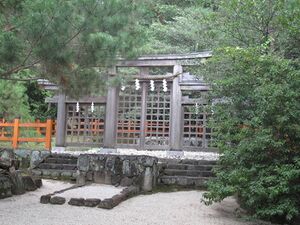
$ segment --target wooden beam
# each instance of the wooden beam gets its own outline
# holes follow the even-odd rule
[[[72,99],[68,97],[67,96],[65,102],[68,103],[78,103],[76,102],[83,103],[90,103],[92,102],[101,104],[101,103],[105,104],[107,99],[107,97],[105,96],[93,96],[89,97],[84,97],[77,99],[79,100]],[[57,103],[59,98],[59,96],[52,96],[54,97],[49,97],[45,99],[45,102],[48,103]]]
[[[181,90],[184,91],[208,91],[212,89],[208,86],[190,86],[180,85]]]
[[[140,136],[140,149],[144,149],[145,147],[145,132],[147,127],[146,126],[147,102],[147,85],[144,81],[142,84],[142,94],[141,111],[141,119]],[[140,76],[144,78],[146,76],[149,74],[149,68],[145,67],[144,67],[140,69]]]
[[[107,148],[114,148],[116,143],[117,124],[117,120],[118,100],[118,92],[119,92],[117,87],[110,87],[108,88],[107,97],[106,110],[105,119],[104,140],[104,147]],[[112,67],[110,72],[115,74],[116,70],[116,67]]]
[[[66,98],[65,94],[63,90],[60,90],[58,98],[57,107],[57,113],[56,138],[56,146],[59,147],[64,147],[65,145],[65,138],[66,132],[65,134],[66,118],[66,101],[65,103]]]
[[[181,137],[182,127],[181,118],[182,120],[181,111],[181,101],[182,95],[181,90],[179,84],[179,79],[180,78],[176,77],[173,79],[171,97],[171,114],[170,143],[171,141],[170,146],[171,150],[173,150],[177,151],[182,150],[181,147]],[[173,74],[182,73],[183,69],[181,65],[175,65],[173,68]]]

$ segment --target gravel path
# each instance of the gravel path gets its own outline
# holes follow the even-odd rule
[[[122,203],[114,209],[110,210],[95,208],[79,207],[69,206],[68,204],[62,205],[44,205],[39,203],[39,198],[42,194],[46,194],[72,185],[58,181],[43,180],[44,186],[40,189],[34,192],[30,192],[23,195],[0,200],[0,224],[3,225],[101,225],[182,225],[258,225],[258,223],[250,223],[244,222],[236,218],[234,210],[238,207],[233,198],[229,198],[219,204],[208,207],[199,201],[203,192],[197,191],[185,191],[169,193],[158,193],[150,195],[138,196],[130,199]]]

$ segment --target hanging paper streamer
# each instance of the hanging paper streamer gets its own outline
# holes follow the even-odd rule
[[[139,90],[141,87],[138,79],[135,79],[135,86],[136,90]]]
[[[79,112],[80,108],[79,103],[78,101],[76,104],[76,112]]]
[[[198,114],[199,112],[199,106],[197,102],[195,105],[195,114]]]
[[[167,83],[166,79],[163,79],[163,91],[166,92],[168,91],[167,84]]]
[[[91,112],[94,112],[94,108],[95,110],[94,106],[94,102],[92,102],[91,105]]]
[[[124,91],[126,88],[126,86],[124,85],[121,86],[121,91]]]
[[[153,91],[155,90],[155,87],[154,80],[150,80],[150,90]]]

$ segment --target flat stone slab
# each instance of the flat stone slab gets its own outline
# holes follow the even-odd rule
[[[88,199],[92,198],[101,199],[106,199],[118,194],[125,188],[121,187],[116,187],[111,185],[99,184],[92,184],[81,187],[80,187],[65,191],[62,193],[56,194],[55,196],[63,197],[67,199],[76,198],[81,198]]]

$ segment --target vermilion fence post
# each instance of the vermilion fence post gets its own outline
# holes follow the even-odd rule
[[[45,148],[49,150],[51,149],[51,141],[52,131],[53,123],[51,119],[47,119],[46,124],[46,131],[45,144]]]
[[[14,119],[13,135],[12,142],[12,146],[15,150],[18,146],[18,142],[19,130],[19,126],[20,120],[21,119],[18,118]]]

